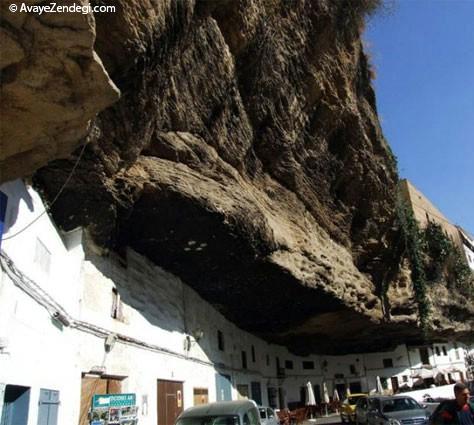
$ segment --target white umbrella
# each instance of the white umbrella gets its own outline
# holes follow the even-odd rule
[[[350,397],[351,394],[350,389],[349,387],[346,387],[346,396],[347,398]]]
[[[312,385],[310,381],[308,381],[306,385],[306,405],[309,406],[315,406],[316,404],[316,402],[314,392]]]
[[[329,403],[330,401],[327,386],[325,382],[323,382],[323,399],[325,403]]]
[[[338,389],[334,389],[333,400],[335,403],[336,409],[336,413],[338,413],[338,403],[340,400],[339,394],[337,390]]]
[[[325,416],[328,416],[328,412],[327,411],[328,407],[327,407],[330,401],[327,387],[326,382],[323,382],[323,400],[325,404]]]
[[[378,394],[382,394],[383,392],[383,390],[381,382],[380,376],[377,375],[376,380],[376,391]]]

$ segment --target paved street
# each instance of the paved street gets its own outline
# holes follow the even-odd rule
[[[339,414],[332,414],[327,417],[319,417],[314,421],[305,421],[303,425],[320,425],[325,424],[323,425],[330,424],[339,424],[341,423]]]

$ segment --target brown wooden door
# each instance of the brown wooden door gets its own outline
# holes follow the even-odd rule
[[[89,411],[91,407],[91,403],[92,397],[96,394],[115,394],[121,392],[121,381],[116,379],[110,379],[98,377],[82,377],[81,386],[81,399],[80,412],[79,425],[89,425]]]
[[[391,377],[391,383],[392,385],[393,393],[397,393],[399,388],[398,377]]]
[[[158,415],[158,425],[174,425],[176,419],[183,410],[183,386],[182,382],[162,380],[158,380],[157,403]]]

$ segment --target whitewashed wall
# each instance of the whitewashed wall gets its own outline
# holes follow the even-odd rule
[[[75,332],[51,319],[51,313],[15,285],[2,270],[0,277],[0,338],[8,339],[8,345],[0,354],[0,383],[31,387],[28,425],[36,425],[39,395],[40,388],[60,391],[61,407],[58,420],[60,424],[70,423],[67,412],[74,408],[68,387],[77,379],[72,366],[76,358]],[[2,249],[15,263],[22,272],[33,279],[59,303],[72,313],[77,313],[81,263],[83,254],[77,233],[73,232],[63,240],[60,236],[46,213],[25,231],[12,238],[2,241]],[[44,211],[44,206],[38,194],[20,181],[5,183],[0,188],[8,197],[5,232],[4,238],[8,238],[23,229]],[[49,269],[44,269],[37,260],[36,251],[37,239],[50,253]]]
[[[233,400],[238,398],[237,385],[250,385],[254,380],[261,383],[263,404],[268,404],[267,387],[282,386],[285,402],[300,401],[300,390],[309,380],[313,385],[326,383],[331,397],[336,384],[360,383],[364,392],[374,390],[376,376],[411,376],[411,368],[421,366],[418,350],[408,351],[405,346],[399,346],[393,352],[335,356],[296,356],[283,347],[270,344],[238,328],[175,276],[154,265],[144,257],[129,249],[123,259],[114,254],[99,256],[91,243],[85,242],[81,231],[61,235],[46,214],[33,225],[12,239],[3,241],[2,249],[25,275],[29,277],[67,311],[71,319],[102,330],[98,333],[66,327],[51,319],[51,313],[22,291],[2,272],[0,283],[0,338],[8,338],[8,345],[0,354],[0,383],[31,387],[29,425],[36,425],[39,388],[60,390],[59,424],[76,424],[79,417],[81,374],[101,367],[109,375],[124,377],[122,391],[136,393],[140,405],[143,395],[148,397],[148,411],[139,418],[142,425],[157,425],[157,379],[182,381],[184,386],[183,402],[185,409],[193,404],[193,387],[208,388],[210,402],[216,399],[215,376],[217,370],[231,376]],[[8,195],[6,238],[25,227],[45,209],[39,195],[20,181],[3,184],[0,189]],[[430,362],[435,365],[463,367],[464,351],[447,343],[448,356],[438,356],[430,350]],[[115,333],[135,339],[135,345],[126,344],[119,339],[107,354],[104,346],[105,336]],[[123,317],[118,320],[111,317],[113,287],[121,296]],[[47,271],[37,257],[37,239],[51,255]],[[286,361],[293,361],[293,368],[285,371],[284,381],[276,377],[276,358],[284,369]],[[218,350],[217,330],[223,332],[225,351]],[[241,353],[244,349],[247,354],[247,370],[242,370]],[[303,361],[314,361],[314,370],[303,370]],[[393,359],[393,368],[383,368],[383,358]],[[198,342],[192,337],[197,329],[204,333]],[[190,350],[185,350],[184,342],[187,335],[191,338]],[[356,373],[350,373],[350,365],[355,365]],[[255,363],[252,358],[252,345],[255,351]]]

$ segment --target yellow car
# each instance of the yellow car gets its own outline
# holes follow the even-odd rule
[[[342,402],[340,414],[342,423],[346,423],[355,422],[355,410],[356,404],[359,399],[363,397],[367,397],[367,394],[361,393],[355,393],[350,395]]]

